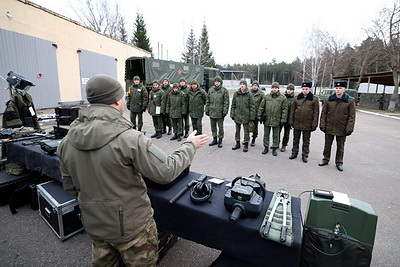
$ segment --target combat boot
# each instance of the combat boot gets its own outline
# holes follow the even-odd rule
[[[162,136],[162,132],[161,131],[159,132],[158,133],[156,137],[156,139],[160,139]]]
[[[272,149],[272,154],[273,156],[277,156],[277,149],[278,148],[274,147]]]
[[[210,144],[209,142],[209,146],[213,146],[217,144],[217,137],[213,137],[213,140]]]
[[[138,131],[141,131],[143,129],[140,127],[139,126]]]
[[[163,127],[162,134],[165,134],[166,132],[166,127]]]
[[[186,139],[189,135],[189,132],[187,131],[185,131],[184,139],[185,137]]]
[[[266,154],[270,151],[269,150],[268,146],[265,146],[263,152],[262,150],[262,154]]]
[[[158,136],[158,132],[156,131],[153,135],[149,136],[152,138],[156,138]]]
[[[245,142],[244,145],[243,152],[248,152],[248,142]]]
[[[236,150],[240,148],[240,141],[236,141],[236,143],[232,148],[232,150]]]
[[[178,142],[182,141],[182,138],[180,134],[179,136],[178,134],[177,139]]]
[[[175,133],[174,136],[170,138],[171,141],[176,140],[178,137],[177,133],[176,135]]]
[[[171,135],[172,133],[172,127],[168,127],[168,131],[167,135]]]
[[[252,137],[251,146],[255,146],[255,143],[256,137]]]
[[[285,152],[286,150],[286,146],[282,146],[280,150],[281,152]]]
[[[218,148],[222,148],[223,144],[222,143],[223,138],[219,138],[218,143]]]

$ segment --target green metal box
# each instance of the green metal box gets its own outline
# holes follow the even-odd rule
[[[328,231],[332,231],[335,227],[336,223],[340,223],[345,230],[349,238],[356,240],[366,246],[371,253],[373,248],[377,224],[378,217],[371,205],[360,200],[349,198],[346,194],[335,192],[333,192],[333,199],[331,199],[315,196],[312,192],[311,195],[305,225],[311,227]]]

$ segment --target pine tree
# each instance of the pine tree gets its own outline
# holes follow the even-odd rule
[[[193,29],[192,27],[191,29],[187,40],[186,47],[186,51],[182,53],[182,59],[184,63],[188,63],[197,64],[196,60],[198,57],[198,55],[196,49],[197,44]]]
[[[147,35],[146,25],[143,18],[143,14],[137,13],[137,15],[136,19],[134,23],[134,34],[132,40],[131,38],[131,43],[136,46],[145,50],[151,53],[152,53],[152,48],[151,48],[149,39]]]
[[[203,26],[197,47],[197,54],[199,55],[198,64],[206,66],[211,67],[215,66],[215,61],[213,57],[212,53],[210,50],[210,45],[208,39],[208,31],[206,25],[204,21]]]

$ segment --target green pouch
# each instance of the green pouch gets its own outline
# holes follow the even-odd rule
[[[25,166],[14,162],[8,162],[7,164],[6,162],[5,169],[7,174],[13,175],[17,176],[23,174],[26,170]]]
[[[292,223],[291,200],[291,194],[285,189],[281,188],[281,189],[276,190],[270,203],[268,209],[259,231],[261,237],[264,238],[269,239],[287,246],[293,246],[293,242]],[[286,235],[281,236],[283,223],[284,205],[286,205]],[[276,207],[270,223],[268,223],[270,215],[276,203],[278,203]],[[287,204],[286,201],[281,202],[280,196],[285,193],[287,197]]]

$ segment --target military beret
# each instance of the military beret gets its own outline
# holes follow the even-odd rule
[[[255,85],[259,86],[259,82],[256,80],[254,80],[252,84],[252,85],[257,84]]]
[[[271,88],[279,88],[280,86],[278,82],[274,82],[273,84],[272,82]]]
[[[86,86],[86,94],[88,102],[92,104],[98,103],[99,104],[108,104],[106,105],[112,104],[120,100],[124,96],[125,92],[121,84],[117,80],[112,77],[108,75],[102,74],[98,74],[100,75],[95,75],[88,80]]]
[[[287,89],[292,89],[293,91],[295,87],[294,84],[291,83],[287,85]]]
[[[240,80],[240,84],[242,84],[242,83],[246,85],[247,87],[247,81],[245,79],[241,79],[243,80]]]
[[[134,75],[133,80],[140,80],[139,76],[135,76]]]
[[[308,81],[304,81],[306,82],[302,82],[301,87],[307,87],[311,88],[312,86],[312,82]]]
[[[342,87],[347,88],[347,81],[343,81],[345,80],[341,81],[337,81],[334,83],[334,87]]]
[[[223,80],[222,79],[220,76],[216,76],[214,79],[214,81],[218,81],[218,82],[222,83]]]

